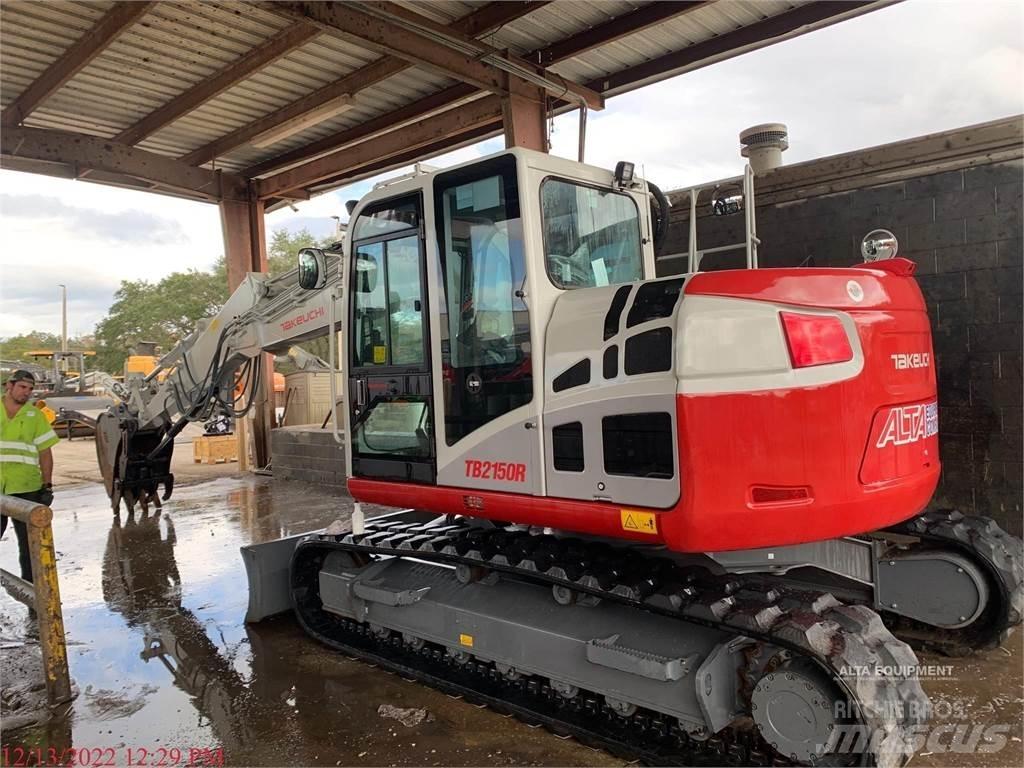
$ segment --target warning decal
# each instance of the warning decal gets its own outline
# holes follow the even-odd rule
[[[459,640],[461,645],[469,647],[473,647],[474,639],[472,635],[466,634],[459,634]]]
[[[655,514],[638,510],[620,509],[621,523],[622,530],[651,534],[657,534],[657,518]]]

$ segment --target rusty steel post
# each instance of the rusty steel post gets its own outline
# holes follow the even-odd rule
[[[25,523],[27,527],[34,582],[35,602],[47,696],[51,706],[71,699],[71,688],[52,528],[52,511],[49,507],[22,499],[5,495],[0,497],[0,513]]]

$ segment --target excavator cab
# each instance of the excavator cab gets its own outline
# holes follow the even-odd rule
[[[379,186],[353,210],[346,277],[344,355],[350,385],[346,416],[351,479],[356,483],[400,483],[435,487],[478,487],[532,495],[544,495],[540,426],[543,408],[544,330],[558,296],[568,289],[626,284],[654,275],[654,260],[647,188],[641,181],[618,185],[612,173],[517,148],[489,159],[430,175],[415,175]]]

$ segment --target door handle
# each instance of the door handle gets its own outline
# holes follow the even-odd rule
[[[366,381],[365,379],[356,379],[356,405],[361,410],[365,407],[367,398]]]

